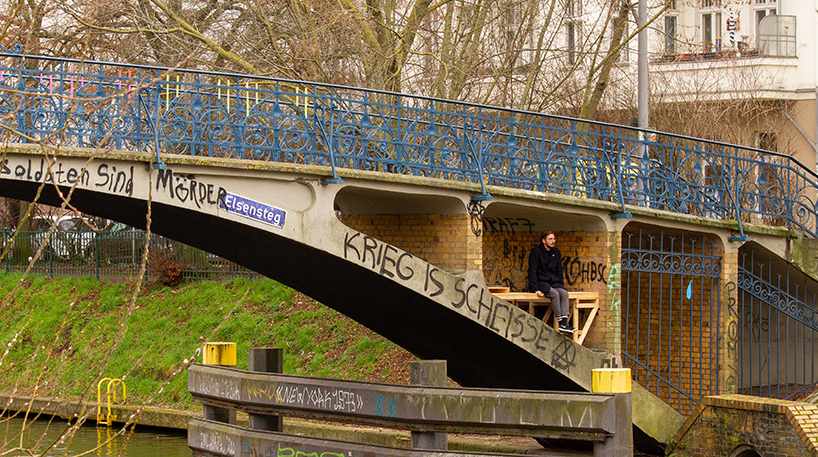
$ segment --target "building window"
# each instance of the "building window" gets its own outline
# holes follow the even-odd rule
[[[787,15],[767,15],[757,26],[757,42],[760,55],[769,56],[792,57],[796,57],[796,17]]]
[[[665,42],[665,50],[666,54],[675,54],[677,51],[676,47],[677,39],[677,23],[678,17],[676,16],[666,15],[664,24]]]
[[[566,0],[565,7],[565,13],[568,18],[575,18],[582,15],[582,0]]]
[[[566,45],[568,52],[568,60],[570,64],[575,64],[577,57],[577,45],[579,38],[582,10],[582,0],[564,0],[565,27],[566,39]]]
[[[770,15],[777,15],[777,2],[774,0],[754,0],[755,17],[755,21],[756,33],[759,29],[759,26],[762,20],[766,17]]]
[[[715,50],[719,50],[721,43],[722,32],[721,28],[722,22],[722,14],[719,12],[708,12],[702,14],[702,21],[701,25],[702,35],[702,44],[705,52],[711,52]]]
[[[629,60],[629,43],[625,41],[628,35],[629,26],[628,21],[618,17],[613,17],[611,36],[613,36],[617,27],[622,26],[622,37],[620,42],[621,46],[615,57],[615,61],[620,63],[627,64]]]
[[[764,18],[769,15],[775,15],[777,10],[773,9],[756,9],[755,14],[756,12],[756,27],[758,28],[759,25]]]

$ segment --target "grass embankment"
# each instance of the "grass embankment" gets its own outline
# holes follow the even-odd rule
[[[0,339],[5,351],[0,357],[0,393],[19,395],[95,401],[97,384],[101,378],[122,378],[126,382],[128,403],[191,410],[198,409],[187,393],[185,369],[189,361],[200,361],[197,351],[205,341],[230,341],[238,343],[238,368],[247,368],[247,355],[249,347],[284,347],[284,373],[381,382],[408,383],[408,363],[414,357],[392,343],[340,314],[272,280],[186,283],[174,288],[148,283],[133,301],[135,284],[83,278],[29,276],[24,279],[17,293],[8,301],[9,293],[23,276],[14,274],[0,274],[0,297],[6,305],[0,309]]]

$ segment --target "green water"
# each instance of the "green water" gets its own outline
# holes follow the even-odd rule
[[[187,440],[185,431],[171,432],[166,430],[138,426],[132,433],[130,429],[122,434],[117,435],[121,427],[97,427],[93,425],[81,426],[72,432],[65,421],[41,419],[26,423],[25,430],[21,433],[24,423],[22,419],[2,417],[0,421],[0,454],[12,456],[77,456],[81,455],[96,456],[161,457],[188,457],[192,454],[187,445]]]

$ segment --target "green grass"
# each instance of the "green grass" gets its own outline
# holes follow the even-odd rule
[[[23,280],[19,291],[0,312],[0,377],[0,393],[96,400],[98,382],[105,377],[125,379],[129,404],[151,404],[180,409],[196,409],[187,392],[185,366],[191,360],[201,361],[195,354],[204,341],[237,342],[238,368],[247,368],[247,355],[250,347],[284,347],[284,373],[381,382],[407,383],[410,354],[353,321],[275,281],[268,280],[186,283],[176,287],[149,285],[138,295],[132,308],[133,283],[115,283],[87,278],[49,278],[31,275]],[[5,299],[22,277],[18,274],[0,274],[0,298]]]

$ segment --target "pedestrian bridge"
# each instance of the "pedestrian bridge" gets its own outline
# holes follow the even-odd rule
[[[634,421],[637,446],[656,449],[668,441],[704,395],[780,385],[771,375],[761,378],[742,360],[743,347],[762,347],[761,342],[734,330],[745,326],[736,293],[775,282],[742,267],[741,259],[751,252],[754,260],[796,269],[806,286],[785,304],[771,305],[814,332],[813,311],[799,295],[813,289],[809,256],[792,257],[816,237],[816,174],[788,156],[731,145],[580,120],[407,95],[286,80],[28,56],[7,49],[0,57],[0,121],[4,134],[0,195],[73,208],[158,233],[229,259],[294,288],[364,324],[423,359],[446,359],[450,378],[464,386],[590,391],[592,368],[626,365],[634,370]],[[542,230],[559,231],[569,289],[599,291],[602,307],[584,345],[575,344],[532,316],[489,293],[487,283],[523,290],[527,255]],[[814,384],[806,369],[797,370],[799,389]],[[802,331],[791,344],[807,344]]]

